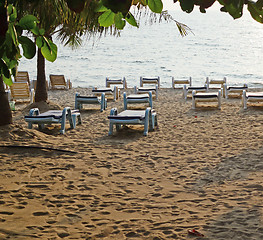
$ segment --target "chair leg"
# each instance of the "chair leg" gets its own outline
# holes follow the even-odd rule
[[[221,92],[219,89],[218,96],[218,109],[222,110],[221,109],[221,103],[222,97]]]
[[[124,106],[124,110],[127,110],[127,95],[125,91],[123,94]]]
[[[243,90],[242,103],[243,108],[246,110],[247,108],[247,103],[246,92],[247,91]]]
[[[105,95],[104,92],[101,96],[101,107],[100,111],[103,112],[105,109]]]
[[[121,128],[121,124],[116,124],[116,131],[119,131]]]
[[[145,112],[145,118],[144,127],[144,131],[143,135],[146,136],[147,136],[149,127],[149,126],[150,119],[149,121],[150,110],[152,109],[148,108],[147,108]]]
[[[65,133],[65,129],[67,114],[68,112],[71,127],[74,128],[74,127],[73,123],[70,109],[67,107],[63,109],[62,113],[61,128],[60,133],[63,134]]]
[[[192,109],[195,109],[196,107],[196,102],[195,95],[196,91],[193,91],[192,94]]]
[[[113,135],[113,123],[110,122],[109,126],[109,130],[108,134],[109,136]]]
[[[186,101],[187,99],[187,92],[186,85],[184,85],[183,88],[183,96]]]

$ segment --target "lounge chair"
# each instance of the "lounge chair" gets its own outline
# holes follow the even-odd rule
[[[140,87],[143,87],[144,84],[154,84],[158,86],[159,89],[160,87],[160,77],[158,76],[159,77],[151,78],[140,77]]]
[[[157,127],[157,115],[154,109],[148,108],[145,110],[125,110],[118,114],[117,109],[118,108],[113,108],[112,110],[111,108],[110,116],[108,116],[109,121],[110,119],[109,130],[109,135],[113,135],[113,126],[116,125],[116,131],[120,130],[121,126],[124,125],[142,125],[144,126],[144,130],[143,134],[145,137],[148,133],[149,129],[153,131],[156,125]]]
[[[222,96],[221,94],[221,90],[218,90],[218,92],[196,92],[195,89],[192,93],[192,107],[194,110],[197,106],[198,108],[197,103],[202,102],[200,103],[205,103],[216,102],[217,104],[218,109],[221,109],[221,100]]]
[[[124,76],[123,79],[109,79],[107,76],[106,78],[106,87],[111,87],[111,85],[122,85],[123,90],[124,89],[127,89],[127,84],[126,79]]]
[[[117,86],[114,86],[114,89],[110,88],[98,88],[94,87],[92,90],[92,93],[96,96],[101,96],[102,93],[106,94],[105,95],[105,97],[109,98],[109,97],[115,101],[119,99],[120,95],[120,91]]]
[[[126,92],[123,93],[124,105],[124,110],[127,110],[127,106],[130,102],[130,104],[134,104],[139,103],[139,104],[144,103],[148,103],[151,109],[153,108],[152,93],[151,91],[145,94],[132,94],[127,96]]]
[[[49,89],[54,90],[63,90],[67,89],[66,90],[71,88],[72,86],[72,85],[69,79],[68,78],[67,83],[64,76],[65,75],[58,75],[50,74],[50,76]]]
[[[176,86],[180,86],[183,87],[183,85],[187,85],[192,86],[192,80],[191,76],[189,79],[179,79],[179,80],[174,78],[173,76],[172,79],[172,88],[174,88],[175,90]]]
[[[247,103],[263,103],[263,92],[248,92],[245,90],[243,90],[242,101],[242,105],[244,109],[247,109]]]
[[[28,102],[33,103],[34,101],[34,89],[30,89],[29,86],[28,82],[14,82],[9,88],[11,89],[7,90],[8,94],[8,97],[9,101],[22,102]]]
[[[158,99],[158,87],[157,85],[154,87],[140,87],[134,86],[134,93],[137,94],[143,94],[147,93],[152,92],[152,96],[156,98],[154,99]]]
[[[247,92],[248,86],[249,85],[245,84],[242,86],[227,86],[227,84],[224,84],[223,93],[223,95],[226,99],[230,97],[228,96],[235,97],[242,97],[243,91],[244,90],[246,90]]]
[[[68,107],[66,107],[62,110],[50,110],[46,112],[42,113],[41,114],[39,110],[40,109],[36,108],[31,109],[28,116],[25,116],[25,121],[28,122],[28,128],[31,129],[33,124],[38,124],[39,129],[43,129],[44,128],[44,124],[50,124],[54,123],[61,124],[61,128],[60,133],[64,135],[65,131],[66,120],[68,120],[72,129],[76,127],[76,122],[78,119],[78,124],[81,124],[81,119],[80,112],[77,110],[70,111],[72,110]]]
[[[16,74],[15,79],[14,77],[15,81],[16,82],[28,82],[28,84],[30,84],[29,73],[26,71],[18,71]]]
[[[83,104],[99,104],[100,106],[100,111],[102,112],[106,109],[107,105],[107,100],[104,93],[101,94],[101,96],[80,96],[79,92],[78,94],[77,92],[75,95],[75,109],[77,109],[81,110],[83,108]]]
[[[214,80],[216,79],[209,79],[209,77],[206,78],[206,83],[209,89],[223,89],[224,84],[226,84],[226,77],[225,77],[222,79]]]
[[[192,93],[193,91],[198,92],[208,92],[208,86],[206,84],[203,86],[188,86],[184,85],[183,88],[183,96],[186,101],[187,99],[188,98],[192,97]],[[189,92],[190,94],[190,95],[188,94]]]

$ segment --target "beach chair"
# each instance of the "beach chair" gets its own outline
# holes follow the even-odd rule
[[[117,86],[114,86],[113,90],[112,88],[99,88],[95,87],[92,89],[92,93],[96,96],[101,96],[102,93],[104,93],[108,100],[108,98],[109,98],[115,101],[119,99],[120,95],[120,88],[119,90]]]
[[[123,89],[127,89],[127,84],[126,79],[124,76],[123,79],[109,79],[109,77],[106,77],[106,87],[111,87],[111,85],[121,85]]]
[[[242,101],[242,105],[244,109],[247,109],[247,104],[250,103],[263,103],[263,92],[248,92],[245,90],[243,90]]]
[[[69,121],[70,125],[70,127],[74,129],[76,127],[76,121],[78,121],[77,123],[81,125],[81,118],[79,110],[72,110],[68,107],[66,107],[62,110],[50,110],[46,112],[42,113],[41,114],[39,110],[40,109],[36,108],[31,109],[28,116],[25,116],[25,121],[28,122],[28,128],[31,129],[33,124],[38,124],[39,129],[43,129],[44,128],[44,124],[53,124],[53,123],[62,125],[61,126],[60,133],[63,134],[65,133],[66,121],[67,120]]]
[[[160,87],[160,77],[158,76],[159,77],[151,78],[140,77],[140,87],[143,87],[144,84],[154,84],[158,86],[159,89]]]
[[[192,86],[192,79],[190,76],[189,79],[175,79],[173,76],[172,79],[172,88],[173,88],[175,89],[177,85],[177,88],[180,88],[180,85],[182,89],[184,84],[185,85]]]
[[[18,71],[16,74],[14,80],[15,78],[15,82],[28,82],[28,84],[30,84],[29,73],[26,71]]]
[[[127,96],[127,93],[125,92],[123,93],[124,105],[124,110],[127,110],[128,106],[128,104],[135,104],[148,103],[151,109],[153,108],[152,93],[151,91],[145,94],[132,94]]]
[[[109,130],[109,135],[113,135],[113,128],[114,124],[116,126],[116,130],[119,131],[121,127],[121,126],[128,125],[142,125],[144,126],[144,130],[143,134],[145,137],[148,133],[149,129],[153,131],[156,125],[157,127],[157,116],[156,111],[148,107],[146,110],[125,110],[118,114],[117,108],[113,108],[110,112],[110,116],[108,116],[109,121],[110,119]]]
[[[183,88],[183,96],[186,101],[187,99],[188,98],[192,97],[192,92],[195,91],[196,93],[199,92],[208,92],[208,87],[206,84],[203,86],[188,86],[184,85]]]
[[[195,89],[192,93],[192,107],[194,110],[197,106],[198,107],[197,103],[207,103],[216,102],[217,104],[218,109],[221,109],[221,100],[222,96],[221,94],[221,90],[218,90],[218,92],[196,92]]]
[[[66,82],[64,75],[58,75],[50,74],[50,76],[49,89],[54,90],[66,90],[72,88],[72,85],[69,79]]]
[[[209,77],[207,77],[206,80],[206,85],[207,85],[209,89],[219,89],[223,90],[224,83],[225,85],[226,83],[226,77],[225,77],[222,79],[214,80],[216,79],[209,79]]]
[[[107,100],[104,93],[101,94],[101,96],[80,96],[79,92],[78,94],[77,92],[75,95],[75,109],[77,109],[81,110],[83,108],[83,104],[99,104],[100,106],[100,111],[102,112],[106,109],[107,105]]]
[[[243,91],[244,90],[248,91],[248,86],[249,85],[245,84],[242,86],[227,86],[227,84],[224,84],[223,92],[223,96],[227,99],[230,97],[228,96],[233,97],[242,97]]]
[[[22,102],[28,102],[33,103],[34,101],[34,89],[30,89],[28,82],[14,82],[9,88],[7,91],[9,101]]]
[[[14,81],[17,82],[27,82],[30,88],[33,88],[33,82],[31,81],[30,80],[28,71],[18,71],[16,74],[15,78],[14,76]]]
[[[134,93],[137,94],[143,94],[151,92],[152,93],[152,97],[155,97],[156,101],[158,98],[158,86],[156,85],[157,86],[149,87],[140,87],[134,86]]]

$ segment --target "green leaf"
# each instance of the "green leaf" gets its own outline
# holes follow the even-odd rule
[[[17,34],[16,29],[13,24],[9,24],[8,31],[8,32],[12,38],[13,43],[17,46],[18,44],[18,38]]]
[[[36,39],[36,44],[38,48],[39,48],[43,47],[44,43],[44,40],[42,36],[38,36]]]
[[[51,62],[54,62],[56,60],[57,56],[57,46],[50,40],[48,40],[44,38],[44,44],[42,48],[41,46],[41,52],[42,54],[45,58],[46,59]]]
[[[6,78],[10,78],[10,72],[8,67],[6,63],[6,62],[1,59],[0,60],[0,73]]]
[[[31,15],[27,15],[23,17],[22,17],[19,22],[19,26],[20,26],[24,29],[30,30],[35,28],[37,22],[37,18],[35,16]]]
[[[114,20],[116,28],[121,30],[125,27],[126,23],[125,19],[124,21],[123,18],[123,14],[119,12],[119,13],[116,14]]]
[[[11,76],[11,74],[9,78],[6,78],[3,74],[2,76],[3,80],[6,85],[11,86],[13,83]]]
[[[7,10],[9,17],[9,22],[14,22],[16,20],[17,16],[17,12],[15,7],[13,7],[10,3],[7,8]]]
[[[263,10],[261,4],[259,4],[259,0],[257,3],[248,2],[248,10],[253,18],[260,23],[263,23]]]
[[[148,0],[148,5],[152,12],[159,13],[161,13],[163,9],[163,4],[161,0]]]
[[[23,54],[26,58],[31,59],[35,56],[36,52],[36,48],[34,42],[30,39],[24,36],[20,36],[18,39],[19,42],[22,46],[23,50]]]
[[[133,15],[129,12],[126,16],[125,18],[128,23],[133,26],[138,27],[139,27]]]
[[[188,13],[191,13],[193,11],[194,7],[194,0],[180,0],[180,5],[182,10]]]
[[[114,25],[114,21],[115,13],[114,13],[110,10],[105,11],[98,19],[98,23],[99,21],[100,26],[104,27],[108,27],[112,25],[113,23]]]
[[[35,26],[35,27],[31,29],[31,31],[33,34],[38,36],[39,34],[39,30],[38,26]]]
[[[39,29],[39,34],[43,36],[45,34],[45,30],[43,29]]]
[[[226,3],[228,4],[224,3],[225,8],[224,9],[235,19],[240,18],[242,16],[243,12],[244,0],[233,0],[228,2]]]
[[[108,8],[104,6],[102,2],[100,1],[97,8],[96,7],[95,12],[104,12],[108,10]]]

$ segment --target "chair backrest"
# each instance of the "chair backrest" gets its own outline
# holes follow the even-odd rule
[[[66,89],[67,87],[66,81],[64,75],[52,75],[51,73],[50,78],[50,85],[51,89]]]
[[[217,85],[218,88],[218,84],[220,88],[223,88],[224,84],[226,84],[226,77],[225,77],[222,79],[209,79],[207,76],[206,81],[206,85],[207,83],[208,87],[212,87],[209,85],[214,85],[216,87],[215,85]]]
[[[15,77],[15,82],[28,82],[30,85],[29,73],[26,71],[18,71]]]
[[[14,82],[10,87],[11,94],[11,98],[14,100],[26,100],[30,101],[31,100],[30,97],[31,97],[28,83],[26,82]]]
[[[140,87],[143,87],[144,84],[154,84],[158,86],[159,89],[160,87],[160,78],[159,76],[157,77],[152,78],[140,77]]]

